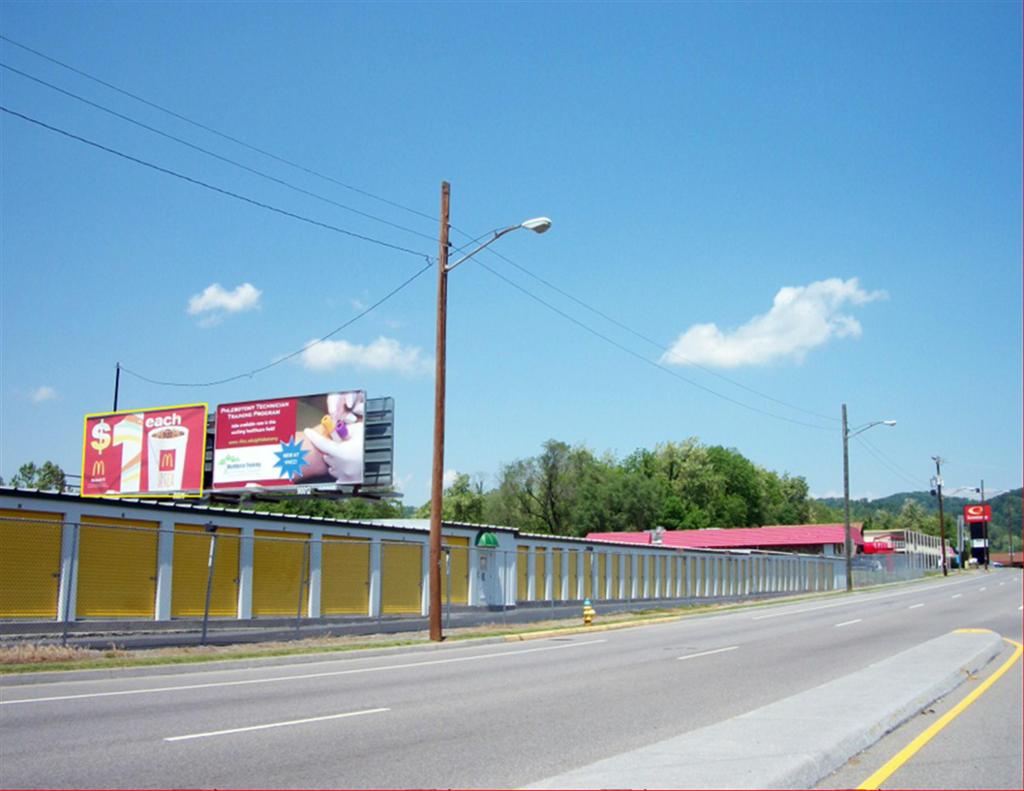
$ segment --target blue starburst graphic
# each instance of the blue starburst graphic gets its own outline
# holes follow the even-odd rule
[[[282,476],[292,480],[301,473],[301,469],[306,463],[306,456],[308,451],[302,449],[301,442],[289,441],[281,443],[281,451],[274,451],[278,459],[274,466],[280,468]]]

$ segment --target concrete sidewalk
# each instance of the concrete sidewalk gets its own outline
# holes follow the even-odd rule
[[[959,630],[927,642],[844,677],[742,715],[627,753],[619,755],[525,786],[531,789],[614,789],[635,788],[664,789],[807,789],[858,753],[950,691],[997,656],[1003,647],[1001,637],[988,630]]]

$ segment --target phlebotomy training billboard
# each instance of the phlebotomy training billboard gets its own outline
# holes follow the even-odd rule
[[[207,404],[183,405],[92,414],[85,416],[81,493],[83,497],[198,497],[202,495],[203,473],[206,440]]]
[[[365,391],[358,390],[315,395],[224,404],[217,407],[213,473],[213,488],[218,489],[253,487],[289,487],[322,484],[362,484],[364,473],[364,445]]]

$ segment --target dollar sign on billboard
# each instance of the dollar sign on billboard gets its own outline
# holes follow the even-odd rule
[[[91,434],[93,438],[91,443],[91,447],[101,454],[111,443],[111,429],[110,425],[101,420],[100,422],[93,427]]]

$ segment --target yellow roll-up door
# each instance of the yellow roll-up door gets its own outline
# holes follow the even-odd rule
[[[574,600],[578,599],[578,560],[579,554],[575,551],[567,550],[568,562],[568,600]]]
[[[552,549],[552,593],[551,598],[554,600],[562,600],[562,549]]]
[[[584,555],[584,598],[589,599],[593,598],[593,552],[586,552]]]
[[[620,590],[620,576],[621,556],[617,554],[611,556],[610,560],[611,564],[611,574],[612,582],[610,599],[619,599],[621,595]]]
[[[665,556],[661,556],[658,560],[659,570],[659,585],[658,596],[663,597],[667,595],[667,582],[668,578],[667,573],[667,559]]]
[[[177,524],[174,528],[172,586],[172,617],[191,617],[204,615],[209,566],[210,543],[212,536],[202,526]],[[210,601],[210,616],[236,617],[238,604],[239,546],[240,531],[236,528],[221,528],[217,530],[217,542]]]
[[[654,586],[655,582],[653,570],[653,557],[649,555],[644,557],[644,573],[645,585],[643,598],[652,598],[654,593]]]
[[[84,517],[79,538],[77,599],[76,610],[78,617],[119,617],[152,618],[155,614],[155,604],[158,540],[158,523],[111,519],[98,517]]]
[[[351,614],[368,615],[369,607],[370,542],[366,539],[324,535],[322,544],[321,609],[322,614]]]
[[[469,537],[443,536],[442,542],[449,547],[451,589],[450,594],[452,604],[468,604],[469,561],[468,557],[469,549]],[[447,601],[447,592],[444,599]],[[441,585],[445,584],[444,578]],[[441,573],[445,573],[444,568]]]
[[[253,575],[252,612],[254,616],[296,616],[299,612],[301,595],[301,615],[308,615],[308,578],[309,564],[308,543],[309,535],[279,531],[262,531],[256,530],[253,552]]]
[[[535,550],[535,600],[542,601],[547,598],[546,585],[546,557],[547,553],[546,548],[538,547]]]
[[[624,561],[625,564],[623,576],[624,588],[623,599],[633,599],[632,584],[633,575],[632,574],[633,554],[626,554]]]
[[[61,567],[61,540],[63,515],[55,513],[18,510],[0,510],[0,618],[56,618]]]
[[[529,601],[529,590],[528,586],[529,576],[529,548],[521,545],[517,550],[517,601]]]
[[[422,558],[422,545],[418,543],[407,543],[385,542],[382,546],[382,587],[381,610],[383,614],[401,614],[420,613],[422,609],[422,577],[423,573]]]
[[[596,595],[598,599],[605,599],[607,596],[607,554],[601,553],[598,557],[598,565],[597,586]]]

